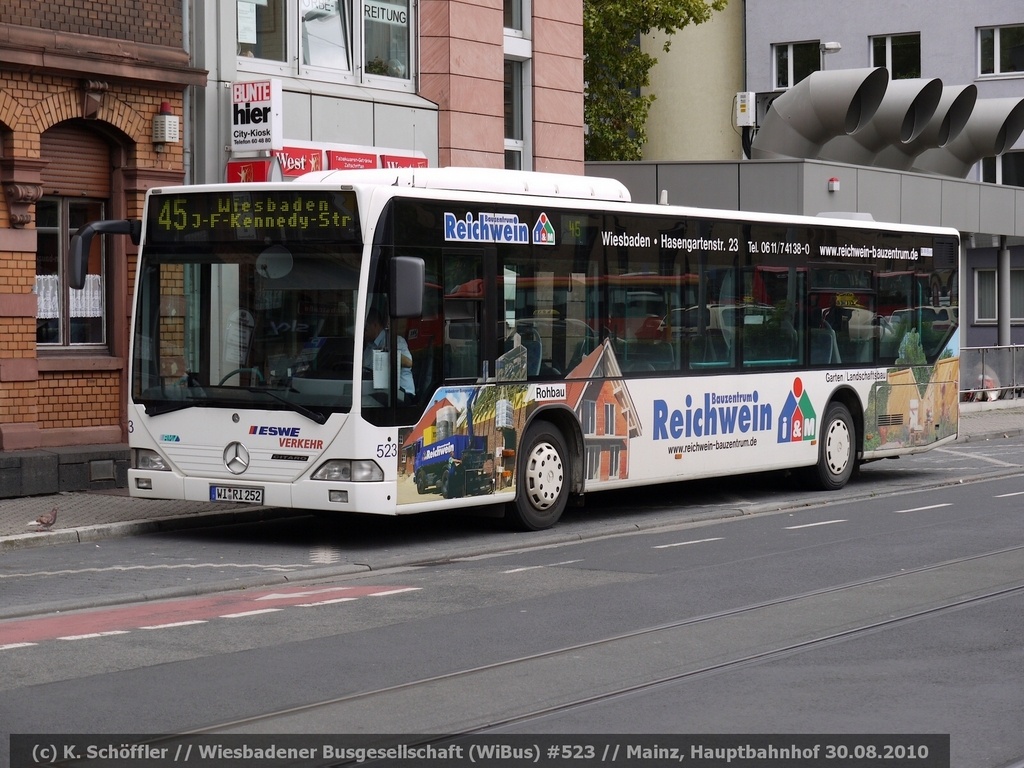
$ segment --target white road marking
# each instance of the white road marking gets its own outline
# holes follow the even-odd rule
[[[282,610],[279,608],[267,608],[265,609],[260,609],[241,612],[221,615],[220,618],[239,618],[276,612]]]
[[[996,494],[995,498],[1005,498],[1017,496],[1024,495],[1024,491],[1019,491],[1021,492],[1016,492],[997,495]]]
[[[141,571],[162,570],[218,568],[251,569],[259,569],[279,571],[290,571],[309,568],[309,564],[268,564],[246,563],[198,563],[196,564],[169,564],[125,566],[119,565],[104,567],[93,567],[87,568],[0,574],[0,579],[46,576],[60,576],[93,573]]]
[[[104,631],[79,635],[63,636],[55,638],[59,640],[76,640],[87,639],[117,635],[128,634],[129,630],[111,630],[109,631]]]
[[[977,458],[1000,466],[1015,467],[1019,466],[1019,464],[1012,462],[1008,462],[990,457],[980,453],[973,453],[970,458]],[[960,459],[964,458],[961,453],[947,448],[940,448],[935,451],[937,452],[948,453],[958,457]]]
[[[501,572],[504,574],[510,574],[533,570],[572,564],[580,562],[582,560],[571,560],[569,561],[565,561],[543,565],[522,567],[508,570]],[[382,594],[389,594],[387,593],[379,593]]]
[[[845,519],[836,519],[834,520],[824,521],[806,524],[790,526],[785,527],[785,530],[794,530],[806,528],[815,527],[847,522]]]
[[[717,537],[711,538],[678,542],[662,545],[658,545],[651,548],[658,549],[672,548],[676,547],[722,540],[725,537]]]
[[[188,620],[186,621],[174,622],[162,624],[145,626],[140,627],[139,629],[152,630],[179,627],[202,624],[208,623],[206,620]]]
[[[296,607],[315,607],[335,604],[345,602],[354,601],[359,599],[354,597],[343,597],[341,598],[335,598],[317,602],[296,604]]]
[[[924,511],[946,507],[951,506],[951,503],[941,503],[943,504],[938,504],[914,508],[898,510],[894,510],[894,514],[902,514],[911,512]]]
[[[28,642],[24,642],[22,643],[13,643],[2,645],[0,645],[0,651],[15,649],[19,648],[30,647],[38,645],[38,643]]]
[[[289,599],[301,597],[305,597],[332,592],[345,591],[351,590],[352,587],[345,586],[343,587],[333,587],[286,593],[271,593],[255,599],[260,601],[267,600],[272,600]]]
[[[422,588],[407,587],[379,592],[372,593],[367,597],[375,597],[392,595],[397,594],[414,591],[420,591]],[[580,562],[578,561],[567,561],[570,562]]]

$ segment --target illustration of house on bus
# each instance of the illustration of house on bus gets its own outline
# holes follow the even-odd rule
[[[606,340],[584,358],[566,377],[567,401],[579,418],[583,434],[585,454],[585,470],[587,480],[627,479],[629,472],[629,440],[642,434],[634,403],[622,379],[622,373],[610,340]]]

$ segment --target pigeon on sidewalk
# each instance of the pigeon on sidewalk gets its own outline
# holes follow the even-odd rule
[[[49,531],[56,521],[59,508],[55,507],[48,513],[43,514],[36,518],[36,520],[27,524],[30,526],[37,526],[36,531]]]

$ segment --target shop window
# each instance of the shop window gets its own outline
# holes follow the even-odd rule
[[[37,343],[51,347],[87,345],[101,345],[106,343],[106,321],[105,270],[102,238],[94,237],[84,289],[76,290],[70,289],[64,268],[66,247],[72,234],[87,222],[104,218],[103,202],[59,197],[44,197],[36,205],[37,245],[35,291],[37,298]]]

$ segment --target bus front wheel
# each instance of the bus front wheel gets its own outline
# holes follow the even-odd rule
[[[819,434],[819,456],[817,464],[807,469],[806,478],[810,487],[821,490],[838,490],[848,482],[853,473],[856,463],[856,431],[853,419],[847,407],[841,403],[834,402],[827,407],[822,424],[823,429]]]
[[[569,454],[565,440],[560,431],[547,422],[537,422],[528,429],[521,444],[520,458],[516,483],[517,490],[515,502],[509,508],[508,518],[517,528],[534,531],[549,528],[557,522],[566,506],[569,493],[570,479]]]

